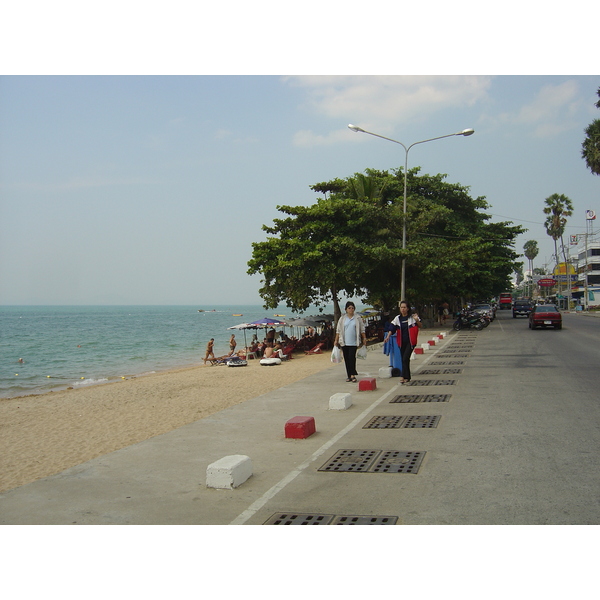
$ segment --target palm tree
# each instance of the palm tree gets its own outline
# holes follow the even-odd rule
[[[529,261],[529,269],[531,276],[531,281],[530,292],[529,296],[532,297],[533,295],[533,261],[539,252],[537,241],[533,240],[529,240],[524,245],[524,253],[526,257]]]
[[[558,266],[559,259],[557,246],[557,242],[560,238],[562,247],[566,273],[568,276],[567,262],[563,237],[567,221],[567,217],[572,215],[573,209],[572,201],[568,197],[563,194],[558,194],[554,193],[545,200],[546,205],[542,211],[548,216],[544,224],[548,235],[554,239],[556,265]]]
[[[563,237],[567,221],[566,217],[571,216],[573,211],[573,205],[571,200],[563,194],[557,194],[555,193],[544,200],[546,205],[543,209],[544,214],[549,215],[544,224],[548,235],[554,240],[556,260],[558,264],[558,255],[557,242],[560,238],[564,255],[564,248]]]
[[[595,119],[585,130],[586,138],[582,144],[582,157],[593,174],[600,175],[600,119]],[[596,103],[596,107],[600,108],[600,100]],[[600,98],[600,87],[597,93]]]

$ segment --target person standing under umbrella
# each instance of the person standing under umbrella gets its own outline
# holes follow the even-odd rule
[[[356,382],[356,375],[358,374],[356,368],[356,353],[359,348],[366,344],[366,336],[364,323],[360,317],[355,315],[355,306],[353,302],[347,301],[345,308],[346,314],[342,316],[338,322],[334,344],[342,349],[347,375],[346,382]]]

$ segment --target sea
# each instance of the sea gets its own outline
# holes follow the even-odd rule
[[[172,369],[202,364],[209,338],[214,338],[214,351],[216,356],[228,354],[230,334],[235,334],[238,348],[244,347],[245,337],[249,343],[256,330],[228,330],[233,326],[266,318],[277,319],[280,314],[289,319],[301,316],[283,308],[268,311],[258,305],[223,305],[202,308],[195,306],[0,306],[0,399],[44,393],[57,390],[95,385]],[[319,314],[317,308],[304,314]],[[333,312],[333,307],[325,307],[324,312]],[[303,333],[296,328],[293,334]]]

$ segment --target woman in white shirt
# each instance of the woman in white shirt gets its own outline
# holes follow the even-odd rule
[[[338,322],[334,344],[342,349],[347,375],[346,382],[356,382],[356,375],[358,374],[356,368],[356,353],[359,348],[366,344],[366,336],[364,323],[360,316],[355,316],[355,306],[353,302],[347,301],[345,308],[346,314],[342,316]]]

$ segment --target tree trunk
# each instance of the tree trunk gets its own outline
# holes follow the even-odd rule
[[[333,301],[334,309],[334,332],[337,327],[337,324],[341,316],[341,309],[339,304],[339,300],[337,295],[337,291],[335,288],[331,288],[331,292]]]

